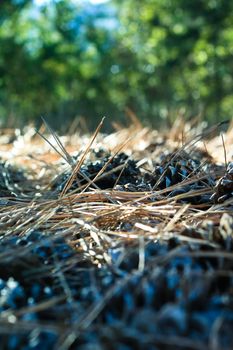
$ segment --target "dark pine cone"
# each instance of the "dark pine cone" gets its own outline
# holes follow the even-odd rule
[[[212,200],[216,203],[221,203],[225,201],[226,199],[230,198],[233,194],[233,162],[230,162],[227,167],[225,175],[218,180],[214,189],[214,193],[211,197]]]

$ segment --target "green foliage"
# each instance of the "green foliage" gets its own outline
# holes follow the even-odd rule
[[[52,1],[38,8],[32,0],[9,0],[0,4],[0,116],[9,124],[17,120],[21,122],[38,119],[41,114],[58,126],[76,116],[82,115],[89,118],[93,124],[104,114],[118,119],[126,106],[130,107],[142,118],[160,119],[166,117],[172,111],[185,107],[189,116],[202,112],[205,118],[214,121],[231,117],[233,105],[233,63],[232,59],[233,47],[233,2],[226,0],[197,0],[192,2],[184,0],[137,0],[111,1],[104,6],[94,6],[85,1],[77,3],[66,0]]]
[[[232,75],[233,71],[232,53],[233,43],[232,29],[231,25],[233,18],[233,3],[226,0],[217,1],[213,0],[199,0],[192,2],[184,0],[147,0],[141,1],[129,0],[120,3],[119,7],[121,23],[124,30],[122,34],[125,46],[135,55],[137,64],[134,68],[141,79],[137,79],[138,87],[141,91],[141,98],[145,98],[147,103],[141,105],[145,115],[151,113],[161,116],[170,110],[187,105],[191,113],[203,112],[205,116],[212,120],[217,120],[221,118],[231,118],[231,112],[233,105]]]

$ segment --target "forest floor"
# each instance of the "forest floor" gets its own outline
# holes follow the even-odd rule
[[[115,124],[115,131],[110,135],[102,134],[99,126],[93,135],[75,132],[59,137],[47,126],[37,132],[30,126],[21,131],[15,130],[3,131],[0,136],[0,326],[0,349],[87,350],[174,349],[207,350],[233,349],[233,132],[233,125],[229,126],[228,131],[221,133],[221,125],[206,129],[201,125],[189,125],[179,119],[169,131],[162,132],[143,127],[135,118],[133,125],[125,129]]]

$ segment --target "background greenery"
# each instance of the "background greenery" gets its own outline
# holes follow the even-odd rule
[[[94,126],[104,114],[114,120],[122,119],[126,107],[130,107],[139,117],[153,120],[158,122],[179,113],[184,113],[189,117],[202,113],[204,119],[214,121],[232,118],[233,99],[233,2],[228,0],[197,0],[193,1],[181,0],[113,0],[101,5],[94,5],[85,1],[51,0],[39,5],[31,0],[9,0],[0,2],[0,118],[4,124],[14,125],[36,120],[42,115],[55,126],[60,127],[71,121],[74,117],[83,116]]]

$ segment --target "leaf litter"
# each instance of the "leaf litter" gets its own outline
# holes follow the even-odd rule
[[[112,134],[106,135],[100,132],[102,121],[93,136],[76,132],[71,135],[59,136],[46,124],[49,134],[43,128],[37,134],[30,126],[23,132],[11,131],[7,142],[7,133],[1,133],[0,140],[4,145],[1,152],[0,195],[0,339],[1,349],[94,349],[98,350],[107,349],[233,349],[233,182],[232,171],[233,149],[231,141],[233,136],[232,125],[225,134],[225,140],[220,135],[222,124],[205,130],[201,125],[192,126],[179,119],[169,131],[163,132],[145,128],[132,116],[133,125],[126,128],[118,128]]]

